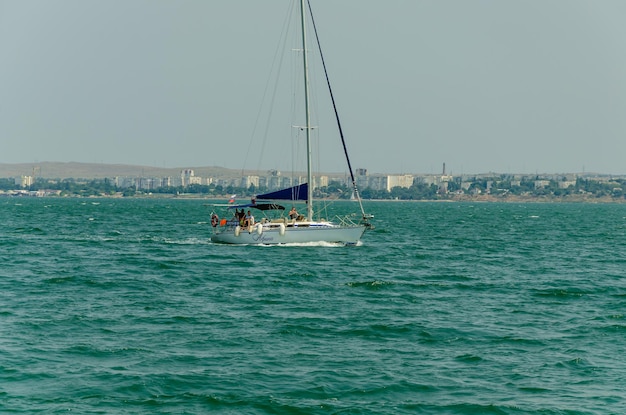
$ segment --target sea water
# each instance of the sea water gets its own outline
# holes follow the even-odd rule
[[[365,202],[366,209],[375,215],[375,229],[367,232],[358,246],[229,246],[210,243],[210,202],[203,200],[1,198],[0,203],[0,413],[175,414],[626,414],[626,204],[452,203]],[[338,203],[338,211],[353,209],[356,203]]]

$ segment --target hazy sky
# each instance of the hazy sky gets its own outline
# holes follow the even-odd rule
[[[526,173],[591,172],[626,174],[626,0],[314,0],[312,5],[354,167],[387,173],[439,173],[445,161],[449,173],[515,172]],[[67,161],[134,164],[173,167],[217,165],[232,168],[284,168],[281,159],[291,156],[282,146],[248,149],[290,0],[0,0],[0,163]],[[321,144],[324,157],[319,166],[326,171],[346,171],[336,149]],[[319,135],[336,141],[335,126],[320,113]],[[270,156],[268,162],[249,161],[260,153]],[[319,105],[330,105],[320,98]]]

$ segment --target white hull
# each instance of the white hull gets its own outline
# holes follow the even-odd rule
[[[270,227],[268,226],[256,225],[249,231],[243,227],[237,231],[232,227],[223,227],[217,228],[211,238],[212,241],[217,243],[249,245],[254,244],[272,245],[273,244],[286,244],[320,242],[339,243],[351,245],[356,244],[360,239],[365,230],[365,226],[361,225],[349,226],[339,226],[335,225],[323,226],[312,226],[284,227],[282,228],[274,226]],[[258,227],[262,227],[260,233]]]

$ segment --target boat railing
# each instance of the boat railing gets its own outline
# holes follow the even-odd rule
[[[357,226],[358,224],[358,218],[357,214],[349,214],[351,215],[338,216],[340,215],[335,216],[334,221],[337,223],[342,226]]]
[[[370,221],[373,217],[373,215],[368,215],[366,214],[361,216],[356,213],[351,213],[353,214],[342,216],[336,216],[335,221],[341,226],[347,226],[347,227],[363,225],[369,229],[375,228],[371,225]]]

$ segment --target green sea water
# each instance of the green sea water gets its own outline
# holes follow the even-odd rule
[[[626,405],[626,204],[542,204],[365,202],[366,209],[375,215],[375,230],[367,231],[359,246],[230,246],[211,244],[208,201],[189,200],[1,198],[0,203],[0,413],[157,414],[624,414]],[[347,211],[355,206],[345,201],[336,208]]]

